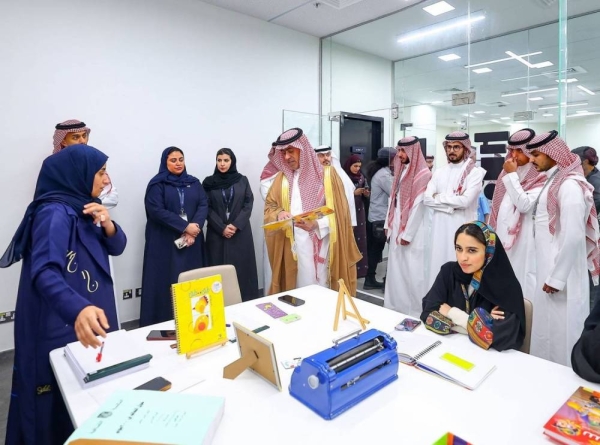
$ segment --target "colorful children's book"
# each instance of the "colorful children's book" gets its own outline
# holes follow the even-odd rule
[[[584,387],[579,387],[575,392],[560,408],[544,426],[544,434],[562,444],[575,445],[583,444],[590,445],[596,445],[600,444],[600,393]]]
[[[222,280],[221,275],[215,275],[194,280],[173,284],[171,288],[173,300],[174,316],[177,340],[177,349],[179,354],[190,353],[223,343],[227,341]]]
[[[447,433],[431,445],[474,445],[470,443],[451,433]]]
[[[212,441],[223,415],[225,398],[219,397],[212,397],[187,394],[138,390],[116,391],[100,408],[73,433],[67,441],[66,445],[129,444],[155,444],[165,445],[170,444],[187,445],[210,444]]]
[[[333,214],[334,210],[326,206],[323,206],[297,215],[295,215],[290,218],[265,224],[266,225],[261,226],[266,230],[278,230],[287,227],[295,222],[304,221],[310,221],[322,218],[329,215]]]

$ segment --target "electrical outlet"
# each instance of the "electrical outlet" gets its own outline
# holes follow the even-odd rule
[[[124,300],[129,299],[131,299],[133,295],[133,290],[131,289],[126,289],[124,290],[123,291],[123,298]]]
[[[141,288],[136,288],[135,290],[135,294],[136,298],[140,298],[142,295],[142,288],[140,287]]]
[[[8,312],[4,312],[0,313],[0,323],[5,323],[14,321],[16,312],[14,311],[6,311]]]

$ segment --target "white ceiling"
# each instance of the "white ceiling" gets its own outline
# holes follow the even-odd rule
[[[311,35],[319,37],[327,36],[366,22],[401,10],[413,4],[423,3],[428,0],[360,0],[342,9],[337,9],[327,4],[327,0],[201,0],[206,3],[254,17]],[[333,3],[353,3],[348,0],[338,0]]]

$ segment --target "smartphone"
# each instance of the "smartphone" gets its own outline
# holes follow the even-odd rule
[[[421,323],[421,322],[422,321],[414,319],[406,318],[405,319],[401,321],[398,325],[395,326],[395,329],[401,331],[406,331],[410,332],[417,328]]]
[[[171,382],[170,382],[162,377],[157,377],[135,388],[135,390],[142,390],[163,391],[168,391],[171,387]]]
[[[175,330],[152,330],[148,335],[146,338],[148,341],[163,340],[176,340],[176,334]]]
[[[285,296],[278,297],[278,300],[286,303],[296,307],[305,304],[305,301],[301,299],[294,297],[290,295],[283,295]]]

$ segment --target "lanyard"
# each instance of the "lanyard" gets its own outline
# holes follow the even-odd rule
[[[229,195],[227,199],[225,192],[225,189],[221,189],[223,201],[224,205],[225,205],[227,214],[229,214],[230,210],[230,207],[233,200],[234,194],[234,189],[232,185],[229,190]]]
[[[535,238],[535,223],[537,210],[540,198],[542,195],[545,189],[552,181],[554,177],[559,171],[558,167],[546,181],[540,192],[540,193],[537,197],[533,207],[532,214],[532,219],[534,223],[533,226],[533,235]]]
[[[461,283],[461,287],[465,298],[466,306],[466,310],[467,314],[470,314],[470,297],[469,297],[467,289],[464,284]],[[471,297],[475,295],[476,291],[474,290],[471,296]]]
[[[180,210],[181,215],[185,214],[184,207],[184,197],[185,199],[184,189],[182,188],[177,188],[178,191],[180,203],[180,207],[181,211]]]

